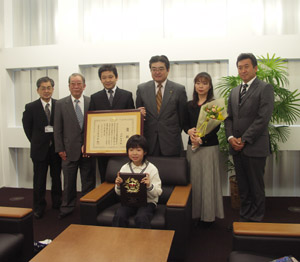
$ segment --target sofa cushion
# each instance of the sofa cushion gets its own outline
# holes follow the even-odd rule
[[[118,203],[113,205],[99,213],[97,217],[97,221],[98,225],[105,226],[111,226],[114,215],[116,211],[121,205],[122,204]],[[166,206],[164,205],[158,205],[156,209],[152,220],[151,221],[151,228],[160,229],[164,229],[165,227],[165,214]],[[129,227],[133,228],[135,227],[134,216],[133,216],[129,218]]]
[[[0,233],[0,260],[1,262],[10,261],[15,261],[16,257],[21,253],[23,241],[24,241],[24,236],[21,234],[16,234]]]

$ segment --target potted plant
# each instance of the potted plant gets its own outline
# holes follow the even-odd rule
[[[279,148],[278,143],[281,142],[283,143],[287,141],[290,133],[290,129],[289,126],[295,123],[298,117],[300,117],[300,101],[298,89],[294,91],[290,91],[285,87],[289,85],[287,69],[287,61],[279,57],[275,57],[275,53],[271,58],[268,53],[266,57],[262,56],[258,57],[258,64],[257,77],[262,80],[271,84],[274,89],[274,109],[269,126],[269,130],[271,147],[271,151],[277,155]],[[219,89],[222,97],[224,97],[226,102],[232,89],[240,84],[242,81],[239,76],[229,76],[225,77],[222,77],[217,85],[216,89]],[[227,165],[227,171],[231,173],[234,169],[234,165],[229,154],[229,145],[225,134],[225,130],[223,124],[218,134],[219,137],[220,149],[228,158]],[[235,176],[231,176],[231,183],[235,183]],[[236,196],[236,192],[232,192],[232,196]],[[231,205],[236,208],[236,203]],[[231,190],[237,190],[233,189],[231,184]]]

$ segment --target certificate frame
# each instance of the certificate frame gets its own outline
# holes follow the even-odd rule
[[[88,111],[85,117],[84,147],[83,151],[85,155],[96,156],[105,155],[109,156],[120,155],[126,155],[126,144],[129,137],[136,134],[143,135],[143,128],[144,120],[139,109],[129,109],[127,110],[108,110]]]

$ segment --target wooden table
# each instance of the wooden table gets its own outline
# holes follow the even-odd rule
[[[162,262],[167,261],[168,256],[174,234],[174,231],[168,230],[153,230],[143,229],[121,228],[79,225],[72,224],[66,229],[51,243],[35,256],[31,261],[34,262],[54,262],[79,262],[110,261],[115,262],[119,261],[126,262],[126,261],[133,262],[151,262]]]

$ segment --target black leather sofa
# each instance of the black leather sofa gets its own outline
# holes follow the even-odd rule
[[[275,259],[287,256],[292,256],[299,260],[300,258],[300,224],[267,223],[233,222],[233,249],[229,257],[229,262],[269,262]]]
[[[172,158],[148,157],[148,160],[154,164],[158,168],[160,177],[162,181],[162,186],[163,192],[159,200],[157,209],[151,222],[152,229],[158,229],[175,230],[175,233],[169,257],[173,259],[184,259],[186,248],[191,226],[191,186],[189,183],[189,176],[187,162],[184,157]],[[92,191],[80,199],[81,224],[92,225],[111,226],[115,211],[120,205],[119,197],[114,193],[114,183],[116,176],[122,165],[129,161],[127,157],[114,157],[109,160],[106,175],[106,182],[102,184]],[[134,227],[134,220],[133,217],[129,220],[130,227]]]
[[[32,209],[26,208],[0,207],[0,262],[27,262],[32,258],[33,254],[33,222]]]

